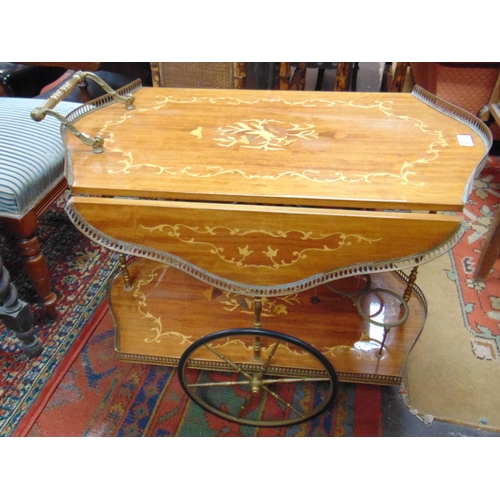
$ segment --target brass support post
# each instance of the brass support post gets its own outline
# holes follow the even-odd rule
[[[254,351],[253,357],[253,361],[257,361],[261,360],[261,352],[260,354],[261,348],[261,341],[260,336],[256,336],[255,338],[254,336],[253,347],[253,353]]]
[[[412,270],[409,276],[408,283],[403,295],[404,300],[408,303],[413,291],[413,286],[417,278],[418,266],[415,266]]]
[[[125,285],[125,287],[124,285],[125,290],[130,290],[133,288],[131,283],[130,276],[129,272],[128,272],[126,256],[123,254],[119,254],[119,264],[124,281]]]
[[[385,326],[384,331],[383,338],[378,352],[376,356],[379,358],[383,357],[382,356],[383,348],[384,348],[387,334],[389,332],[390,328],[386,328]]]
[[[261,328],[261,324],[262,302],[262,297],[254,297],[254,324],[255,328]],[[253,360],[258,362],[261,358],[261,353],[260,355],[261,347],[261,341],[259,336],[255,336],[253,344]]]
[[[262,310],[262,298],[260,297],[255,297],[254,302],[254,324],[255,328],[261,328],[261,319],[260,321]]]

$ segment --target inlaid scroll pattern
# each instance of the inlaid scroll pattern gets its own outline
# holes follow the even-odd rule
[[[237,175],[247,179],[261,179],[276,181],[284,177],[295,177],[310,182],[330,183],[337,182],[354,183],[363,182],[370,183],[380,179],[391,179],[403,185],[411,184],[424,187],[424,183],[415,179],[419,168],[437,159],[441,148],[449,146],[440,130],[430,130],[421,120],[403,115],[397,115],[392,109],[392,101],[377,101],[369,105],[361,104],[351,101],[320,99],[311,99],[297,102],[280,99],[260,99],[249,101],[226,97],[215,98],[207,97],[178,100],[169,96],[161,98],[150,110],[143,108],[127,112],[117,120],[108,120],[98,134],[104,137],[105,150],[122,155],[122,167],[107,170],[111,174],[127,174],[136,169],[153,169],[155,174],[199,178],[209,178],[224,175]],[[281,103],[294,107],[332,107],[336,106],[369,109],[388,117],[392,117],[411,123],[421,132],[429,136],[430,142],[424,156],[412,161],[403,160],[399,172],[373,172],[348,175],[338,172],[325,174],[321,169],[306,168],[301,171],[287,171],[274,174],[264,174],[251,171],[251,166],[246,170],[222,167],[217,165],[197,166],[186,165],[181,168],[144,162],[136,162],[131,151],[124,151],[116,146],[112,129],[132,117],[135,112],[143,113],[158,110],[165,106],[182,104],[193,105],[207,102],[214,105],[249,105],[263,102],[270,103]],[[240,132],[238,137],[226,135],[230,132],[239,131],[234,126],[217,128],[217,133],[228,137],[213,138],[222,146],[230,146],[237,143],[241,146],[258,148],[270,151],[290,144],[288,136],[278,135],[271,131],[272,137],[263,127],[258,144],[252,145],[249,138],[254,134]],[[292,124],[292,132],[303,139],[313,138],[317,133],[313,126]],[[190,133],[195,141],[203,137],[201,126]],[[265,123],[269,124],[270,120],[261,119],[255,121],[253,125],[261,123],[262,128]],[[236,124],[241,129],[251,125],[242,121]],[[255,131],[258,137],[259,132],[258,127]],[[226,142],[220,139],[226,139],[231,142]]]
[[[194,340],[192,336],[188,336],[176,331],[163,331],[162,321],[161,316],[157,316],[150,312],[147,301],[147,287],[154,282],[160,272],[168,272],[169,266],[161,265],[152,270],[146,279],[138,279],[133,292],[133,296],[136,300],[139,314],[147,321],[150,321],[154,325],[151,330],[154,336],[144,338],[144,343],[161,343],[164,338],[176,338],[178,341],[178,345],[188,344],[192,344]],[[286,305],[284,309],[276,302],[292,305],[301,304],[297,293],[289,297],[282,297],[275,300],[263,298],[263,316],[272,316],[275,314],[287,314]],[[250,352],[253,348],[252,343],[246,343],[238,339],[227,338],[224,342],[211,344],[212,348],[219,348],[226,347],[233,344],[237,344]],[[221,299],[217,301],[223,309],[230,312],[234,312],[239,307],[234,304],[238,301],[228,296],[235,294],[227,293],[222,294],[230,300]],[[280,344],[280,348],[284,349],[296,355],[305,355],[308,353],[296,348],[292,348],[287,344]],[[261,348],[262,352],[268,352],[272,350],[274,344]],[[214,300],[213,290],[209,290],[212,293],[204,294],[208,300]],[[250,298],[243,299],[251,310],[253,302]],[[238,312],[246,313],[244,305]],[[239,300],[239,306],[243,302]],[[253,315],[253,311],[247,311]]]
[[[288,283],[281,282],[270,285],[255,285],[247,283],[233,281],[214,274],[173,254],[157,249],[123,241],[112,237],[98,230],[84,219],[70,199],[65,208],[69,219],[79,231],[95,243],[113,251],[138,257],[150,259],[173,267],[209,285],[224,290],[243,294],[247,296],[280,296],[303,292],[313,287],[350,276],[355,276],[392,271],[399,272],[419,266],[438,258],[448,252],[458,243],[465,233],[465,223],[460,223],[454,232],[447,239],[431,249],[415,254],[395,259],[387,259],[340,266],[324,272],[313,274],[306,279]]]
[[[179,332],[173,331],[164,332],[163,330],[162,321],[160,316],[155,316],[148,311],[147,296],[142,290],[144,288],[155,280],[159,271],[167,267],[162,265],[152,270],[148,278],[143,280],[139,279],[134,289],[133,296],[137,300],[138,310],[139,314],[145,319],[151,321],[154,326],[151,329],[154,335],[153,339],[148,337],[144,339],[144,343],[160,343],[162,337],[177,337],[179,340],[179,345],[188,344],[193,344],[191,340],[192,336],[187,336]]]
[[[351,345],[336,345],[332,347],[325,346],[321,351],[325,356],[335,359],[338,356],[343,356],[348,353],[358,360],[365,359],[365,360],[374,361],[377,359],[376,355],[381,346],[365,332],[361,332],[361,336],[358,341]]]
[[[159,273],[168,271],[169,266],[161,265],[152,270],[146,279],[138,279],[133,292],[133,296],[136,300],[138,313],[145,320],[153,325],[151,329],[152,336],[144,338],[144,343],[160,343],[165,339],[175,340],[178,345],[190,345],[197,339],[176,331],[164,331],[163,328],[161,315],[155,315],[148,306],[147,297],[148,293],[147,286],[155,283]],[[243,297],[226,291],[221,294],[214,294],[214,290],[210,289],[204,294],[208,300],[217,302],[222,309],[231,313],[248,314],[253,318],[253,299],[249,297]],[[360,342],[369,346],[373,340],[368,334],[362,333],[361,338],[353,345],[339,345],[332,347],[323,346],[321,350],[325,356],[334,358],[347,352],[359,359],[375,360],[375,349],[360,348]],[[263,298],[262,303],[263,307],[262,312],[262,317],[270,317],[280,314],[288,314],[287,306],[300,306],[300,299],[298,293],[289,296],[276,298]],[[241,339],[228,337],[222,342],[211,344],[211,347],[218,349],[233,345],[237,345],[251,353],[253,348],[252,343],[245,343]],[[302,356],[308,353],[285,344],[280,344],[280,348],[292,353],[296,356]],[[270,352],[274,345],[274,343],[266,347],[262,346],[261,351],[265,353]]]
[[[236,345],[244,349],[249,352],[253,352],[253,346],[251,342],[243,342],[242,340],[228,336],[224,343],[211,343],[210,345],[212,348],[219,349],[232,345]],[[306,357],[310,355],[308,352],[299,348],[295,346],[291,347],[289,343],[284,342],[279,344],[279,349],[285,350],[290,353],[296,356],[302,356]],[[276,344],[272,343],[267,346],[261,346],[260,351],[265,354],[271,352]]]
[[[305,260],[313,252],[331,252],[336,251],[343,247],[362,242],[370,244],[382,239],[371,239],[360,235],[338,232],[327,234],[314,235],[312,231],[306,233],[300,230],[280,231],[274,232],[263,230],[244,230],[220,226],[200,228],[187,226],[183,224],[161,224],[156,226],[148,227],[140,224],[141,229],[151,232],[159,231],[164,232],[170,237],[187,244],[205,246],[211,254],[215,255],[225,262],[241,268],[254,267],[265,267],[277,270],[286,266],[292,266],[301,260]],[[257,234],[265,235],[261,244],[257,237],[249,243],[249,239],[244,237]],[[305,241],[309,245],[311,241],[321,242],[318,246],[305,246]],[[276,241],[273,246],[269,245],[269,236]],[[237,246],[238,237],[242,237],[242,246]],[[281,242],[277,240],[288,240]]]
[[[331,347],[325,346],[316,346],[325,356],[334,358],[338,355],[342,355],[347,352],[359,360],[363,359],[373,361],[377,359],[376,354],[380,347],[368,333],[362,332],[358,341],[353,345],[342,344]],[[289,314],[288,307],[299,306],[301,302],[298,294],[291,295],[272,299],[265,297],[262,298],[262,310],[261,317],[272,317],[283,314],[285,315]],[[224,299],[220,300],[221,305],[225,306],[224,310],[231,312],[237,311],[242,314],[254,315],[253,302],[251,298],[242,298],[236,294],[229,292],[223,292]],[[250,352],[251,346],[246,347]],[[230,342],[241,342],[239,340]]]

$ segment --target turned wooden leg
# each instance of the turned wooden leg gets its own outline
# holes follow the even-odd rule
[[[19,300],[17,291],[10,281],[10,276],[7,270],[3,265],[2,259],[0,255],[0,318],[6,326],[14,331],[17,337],[21,341],[23,351],[30,357],[38,356],[44,349],[35,333],[33,324],[34,319],[28,304],[23,301]]]
[[[14,235],[29,277],[49,317],[53,319],[57,317],[56,307],[57,296],[51,291],[50,284],[50,277],[47,265],[44,257],[41,251],[38,238],[35,233],[38,227],[38,222],[34,210],[21,219],[4,219],[4,224],[7,230]]]
[[[89,93],[88,88],[88,83],[87,79],[84,79],[84,80],[77,84],[80,91],[80,99],[82,103],[86,103],[88,102],[92,99]]]
[[[500,210],[499,210],[492,222],[485,239],[474,275],[474,280],[483,281],[486,279],[495,262],[500,256]]]

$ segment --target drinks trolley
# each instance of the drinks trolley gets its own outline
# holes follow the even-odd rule
[[[491,133],[480,120],[415,86],[412,94],[200,89],[143,88],[138,80],[115,93],[95,75],[79,72],[31,115],[36,121],[51,115],[59,118],[66,151],[66,176],[73,192],[65,210],[76,227],[95,242],[120,254],[121,270],[110,279],[108,298],[116,329],[115,348],[121,360],[177,366],[182,387],[204,409],[230,421],[256,426],[280,426],[303,422],[332,407],[339,381],[400,385],[406,359],[424,326],[427,309],[425,296],[415,283],[419,266],[449,251],[464,233],[462,209],[476,175],[483,166],[491,144]],[[109,94],[83,105],[65,117],[57,114],[56,105],[85,77],[97,80]]]

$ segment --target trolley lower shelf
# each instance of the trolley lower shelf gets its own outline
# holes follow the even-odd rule
[[[408,318],[403,324],[387,329],[385,341],[383,324],[395,324],[402,314],[401,302],[397,297],[403,295],[408,283],[406,275],[400,272],[387,272],[361,278],[355,277],[340,280],[289,296],[262,297],[261,328],[285,333],[307,342],[323,354],[334,367],[340,381],[393,385],[401,384],[406,358],[424,326],[427,309],[424,295],[416,285],[408,302],[409,310]],[[183,353],[193,342],[210,333],[231,328],[248,328],[254,326],[254,298],[219,290],[169,266],[146,259],[140,259],[128,265],[131,287],[127,290],[119,272],[110,279],[108,298],[116,329],[115,346],[119,358],[125,361],[176,366]],[[301,354],[292,350],[284,363],[291,373],[307,372]],[[356,292],[364,287],[365,291],[358,301],[362,315],[356,306]],[[217,361],[208,357],[202,362],[218,369]],[[366,291],[367,284],[380,292]]]

